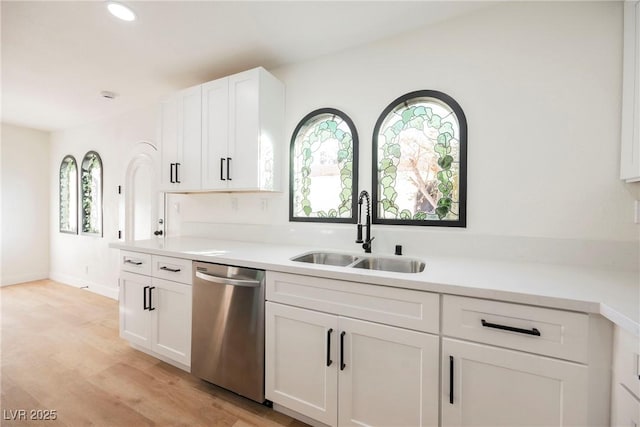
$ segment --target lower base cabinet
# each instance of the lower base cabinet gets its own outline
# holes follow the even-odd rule
[[[183,365],[189,366],[191,357],[191,310],[192,286],[133,273],[121,272],[120,285],[120,336],[132,343],[166,357]]]
[[[433,335],[289,306],[277,303],[266,302],[266,396],[269,400],[330,426],[438,426],[439,338]]]
[[[503,426],[507,427],[528,426],[589,426],[587,417],[588,397],[588,369],[583,365],[501,348],[444,338],[442,357],[442,426]]]

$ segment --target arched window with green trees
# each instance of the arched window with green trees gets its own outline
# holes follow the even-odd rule
[[[85,156],[81,165],[81,218],[82,234],[102,236],[102,217],[103,213],[102,200],[102,174],[103,168],[101,159],[98,153],[94,151],[89,151]]]
[[[358,137],[356,129],[350,118],[338,109],[324,108],[310,113],[303,118],[293,132],[290,151],[290,221],[356,223],[356,217],[358,162]]]
[[[409,93],[394,100],[381,114],[375,126],[373,136],[373,223],[389,224],[422,225],[466,227],[466,195],[467,123],[462,109],[454,99],[439,91],[423,90]]]
[[[78,178],[77,163],[74,157],[70,155],[66,155],[61,162],[59,172],[59,231],[63,233],[77,234],[78,195]]]

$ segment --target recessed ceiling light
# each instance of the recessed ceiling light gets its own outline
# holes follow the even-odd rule
[[[116,17],[122,20],[127,21],[135,21],[136,17],[135,13],[128,7],[120,3],[114,2],[108,2],[107,7],[110,13]]]

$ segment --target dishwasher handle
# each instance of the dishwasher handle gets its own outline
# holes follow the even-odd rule
[[[226,277],[222,277],[209,274],[198,271],[196,271],[195,276],[198,278],[209,282],[227,285],[246,287],[259,287],[261,282],[257,280],[234,279]]]

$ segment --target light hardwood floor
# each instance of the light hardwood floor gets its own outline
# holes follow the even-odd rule
[[[0,361],[0,426],[38,425],[43,426],[283,426],[301,427],[306,425],[277,412],[202,381],[174,367],[133,349],[118,336],[118,305],[116,301],[79,289],[47,280],[0,288]],[[32,410],[55,410],[57,419],[53,421],[31,421]],[[27,420],[11,420],[19,410],[25,410]]]

